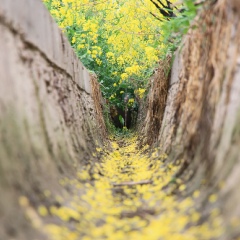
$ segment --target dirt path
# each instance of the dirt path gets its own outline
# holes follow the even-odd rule
[[[188,240],[205,240],[217,237],[222,234],[221,221],[218,208],[213,208],[207,221],[201,218],[201,214],[196,209],[198,208],[197,201],[200,196],[200,191],[195,191],[193,195],[186,198],[181,197],[185,190],[185,185],[182,184],[180,179],[176,179],[172,176],[179,170],[179,165],[166,164],[167,156],[154,151],[150,154],[146,147],[140,151],[137,148],[137,139],[134,135],[133,137],[114,140],[112,137],[111,142],[111,150],[96,148],[97,152],[103,155],[101,162],[92,167],[88,166],[78,171],[78,179],[62,179],[60,183],[70,192],[64,197],[56,196],[52,196],[48,190],[44,194],[46,198],[55,198],[55,202],[51,204],[47,200],[45,205],[40,206],[37,213],[29,206],[28,201],[25,197],[20,198],[20,203],[25,209],[27,214],[34,226],[46,235],[52,240],[76,240],[81,239],[86,240],[105,239],[118,240],[129,239],[138,240],[142,239],[147,240],[155,239]],[[214,205],[217,199],[216,195],[211,195],[209,199],[210,203]]]

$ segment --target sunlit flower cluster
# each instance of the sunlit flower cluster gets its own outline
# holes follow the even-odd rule
[[[134,1],[136,0],[105,1],[99,0],[95,1],[89,0],[43,0],[53,16],[57,21],[59,25],[67,35],[72,45],[75,49],[78,55],[87,68],[95,72],[105,88],[102,89],[106,98],[109,98],[114,92],[122,90],[123,83],[125,88],[129,87],[135,89],[139,87],[144,87],[161,54],[161,50],[163,47],[161,40],[161,23],[158,19],[163,18],[158,10],[150,0]],[[119,82],[118,88],[112,89],[113,82]],[[149,14],[153,13],[157,18]]]
[[[143,98],[144,94],[146,91],[146,89],[140,88],[139,88],[135,90],[135,94],[139,96],[140,99]]]

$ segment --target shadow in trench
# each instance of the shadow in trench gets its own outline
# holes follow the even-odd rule
[[[111,106],[110,111],[111,120],[116,128],[123,128],[124,126],[128,129],[134,128],[136,124],[137,120],[138,113],[138,109],[137,108],[133,108],[129,109],[130,108],[124,109],[115,106]]]

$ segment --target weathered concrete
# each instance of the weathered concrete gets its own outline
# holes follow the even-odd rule
[[[182,161],[182,166],[179,172],[173,178],[180,182],[184,182],[188,186],[184,192],[185,197],[190,196],[195,190],[200,190],[201,194],[196,206],[201,211],[203,220],[211,213],[212,207],[208,200],[210,195],[214,193],[220,198],[215,205],[220,209],[226,229],[221,239],[226,240],[237,239],[240,235],[240,195],[239,191],[240,179],[240,153],[239,149],[240,143],[240,49],[240,35],[239,8],[236,1],[222,1],[206,2],[194,23],[195,28],[190,30],[184,39],[180,48],[176,53],[171,72],[166,107],[161,105],[161,101],[157,100],[161,110],[165,109],[163,118],[160,110],[148,103],[147,107],[152,117],[146,116],[145,123],[146,127],[142,128],[145,139],[153,138],[155,146],[159,147],[160,151],[166,152],[169,156],[167,161],[175,163]],[[152,84],[148,99],[155,99],[161,91]],[[159,119],[158,125],[161,124],[161,128],[149,133],[148,126],[154,123],[154,119]],[[159,71],[158,76],[163,83],[168,78]]]
[[[50,62],[53,63],[71,75],[73,80],[82,88],[89,93],[91,89],[88,84],[88,80],[84,81],[84,76],[88,78],[88,74],[86,68],[78,61],[77,57],[63,33],[59,29],[47,10],[45,9],[41,0],[36,0],[29,2],[28,0],[14,1],[6,1],[1,1],[0,10],[1,22],[5,23],[10,28],[15,31],[23,37],[24,41],[32,45],[41,51]]]
[[[195,23],[198,27],[190,31],[184,40],[182,49],[176,57],[173,65],[171,82],[168,94],[167,104],[158,140],[163,150],[169,154],[169,160],[184,159],[184,165],[177,176],[187,183],[187,195],[198,188],[203,189],[202,206],[206,206],[206,200],[209,194],[215,192],[220,196],[219,205],[229,230],[222,239],[233,239],[240,235],[238,222],[235,229],[228,224],[234,219],[240,219],[240,195],[239,191],[240,179],[240,153],[239,149],[240,139],[240,50],[240,31],[239,8],[231,8],[227,1],[223,0],[209,6],[198,16],[201,20],[199,26],[196,19]]]
[[[180,74],[182,67],[182,63],[180,59],[180,54],[178,49],[175,54],[172,66],[171,73],[169,81],[169,86],[168,90],[166,106],[165,108],[163,117],[160,131],[158,135],[158,140],[161,144],[161,148],[166,152],[168,152],[168,148],[171,144],[173,140],[174,127],[175,115],[175,107],[174,103],[176,100],[177,93],[179,88],[180,78]]]
[[[65,175],[74,175],[75,169],[88,161],[92,155],[93,148],[102,141],[99,127],[96,120],[95,109],[91,93],[90,75],[82,64],[77,58],[66,38],[59,29],[40,0],[25,0],[17,1],[1,0],[0,7],[0,135],[0,239],[36,239],[36,233],[31,237],[31,229],[18,206],[18,199],[20,195],[26,195],[35,207],[42,197],[42,192],[46,189],[57,192],[60,188],[58,182],[59,177]]]
[[[147,102],[145,107],[141,107],[140,110],[141,111],[145,108],[147,108],[143,110],[147,113],[145,114],[140,113],[140,117],[142,114],[145,118],[142,124],[139,120],[139,132],[145,137],[141,137],[141,144],[155,145],[157,141],[161,127],[164,116],[164,113],[167,100],[169,82],[171,82],[170,75],[170,67],[172,59],[170,55],[164,60],[160,60],[159,65],[155,73],[150,81],[150,87],[148,95]]]

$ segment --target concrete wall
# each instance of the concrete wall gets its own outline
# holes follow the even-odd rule
[[[212,4],[210,3],[195,22],[197,28],[189,31],[183,42],[183,49],[177,53],[173,66],[168,98],[163,121],[158,141],[163,150],[168,153],[171,160],[184,159],[184,164],[178,175],[187,185],[186,196],[196,189],[201,189],[203,193],[201,200],[203,209],[206,209],[207,198],[210,193],[217,193],[220,199],[218,203],[226,224],[230,223],[233,218],[240,218],[240,194],[239,190],[240,180],[240,153],[239,149],[240,143],[240,49],[240,35],[239,8],[231,6],[230,2],[237,2],[223,0]],[[229,231],[222,239],[233,239],[240,234],[238,225],[237,230],[228,226]]]
[[[29,198],[33,207],[41,198],[41,193],[46,189],[53,191],[59,191],[58,179],[64,175],[69,176],[74,174],[77,167],[82,165],[92,158],[92,151],[95,147],[97,142],[101,142],[98,125],[96,121],[95,110],[91,93],[90,75],[76,56],[65,36],[61,32],[40,0],[22,0],[17,1],[1,0],[0,7],[0,145],[0,239],[36,239],[35,233],[31,236],[31,231],[23,215],[18,206],[18,197],[23,194]],[[28,237],[18,235],[26,233]]]

